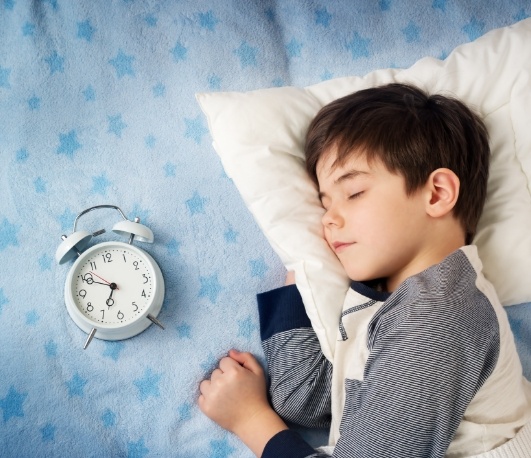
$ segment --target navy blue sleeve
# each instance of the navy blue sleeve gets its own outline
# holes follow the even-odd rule
[[[331,410],[331,388],[332,366],[322,353],[319,341],[307,315],[300,295],[295,285],[290,285],[258,295],[258,301],[262,342],[267,364],[267,368],[270,379],[270,386],[269,390],[273,407],[283,419],[306,427],[326,428],[330,426]]]
[[[293,329],[311,327],[311,323],[307,315],[299,292],[295,285],[288,285],[263,293],[257,295],[261,337],[262,341],[269,339],[273,334]]]
[[[261,458],[279,458],[283,457],[290,458],[316,458],[330,456],[325,454],[320,454],[313,449],[309,444],[305,442],[297,432],[290,430],[286,430],[278,433],[267,443]]]

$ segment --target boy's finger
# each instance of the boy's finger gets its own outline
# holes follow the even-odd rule
[[[232,358],[240,364],[245,368],[256,374],[262,373],[262,368],[261,366],[251,353],[245,352],[240,352],[234,349],[229,352],[230,357]]]

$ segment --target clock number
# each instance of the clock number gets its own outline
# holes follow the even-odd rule
[[[145,290],[143,290],[141,296],[146,297]]]
[[[144,278],[145,279],[144,284],[148,283],[149,279],[146,275],[147,274],[142,274],[142,275]]]
[[[139,265],[138,261],[134,261],[133,264],[135,266],[135,270],[139,270],[138,263]]]
[[[106,301],[106,305],[109,307],[110,307],[114,304],[114,300],[112,298],[108,298]]]
[[[105,310],[101,309],[103,310],[100,310],[100,311],[102,314],[102,321],[104,318]]]
[[[91,261],[90,262],[91,270],[95,270],[97,269],[96,264],[95,262]]]
[[[78,294],[81,298],[85,298],[87,293],[86,290],[82,289],[81,289]]]
[[[80,277],[81,278],[83,282],[85,282],[90,285],[93,284],[94,281],[91,273],[88,273],[83,276],[82,274]]]
[[[104,263],[108,263],[112,262],[112,257],[111,253],[104,253],[106,254],[102,254],[102,256]]]
[[[124,262],[127,262],[127,260],[124,252],[123,254]]]
[[[124,314],[120,311],[118,311],[117,316],[117,317],[119,320],[123,320],[124,316]]]
[[[94,309],[90,302],[88,302],[87,305],[87,310],[88,312],[92,312]]]
[[[132,302],[132,305],[135,307],[133,311],[136,312],[138,309],[138,305],[134,302]]]

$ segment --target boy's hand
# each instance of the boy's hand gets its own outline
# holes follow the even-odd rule
[[[279,432],[288,428],[268,404],[264,371],[256,359],[249,353],[241,353],[235,350],[231,350],[228,357],[221,359],[218,369],[213,371],[209,380],[204,380],[200,385],[200,394],[198,403],[202,412],[222,427],[236,434],[259,457],[269,439]]]

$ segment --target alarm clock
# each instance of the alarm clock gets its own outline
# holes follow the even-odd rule
[[[63,240],[56,252],[56,260],[60,265],[76,258],[66,278],[64,293],[65,304],[70,317],[79,328],[88,334],[84,349],[88,347],[93,338],[108,340],[123,340],[137,335],[153,323],[163,329],[163,325],[157,318],[163,303],[165,291],[164,280],[158,264],[147,252],[133,245],[133,241],[153,243],[154,239],[152,231],[144,225],[140,224],[140,219],[129,220],[118,206],[110,205],[97,205],[89,208],[78,214],[74,222],[73,233],[69,236],[62,235]],[[103,208],[116,210],[123,219],[113,226],[113,232],[128,237],[128,242],[112,241],[103,242],[88,246],[91,239],[105,232],[105,228],[93,233],[77,229],[78,219],[89,212]]]

